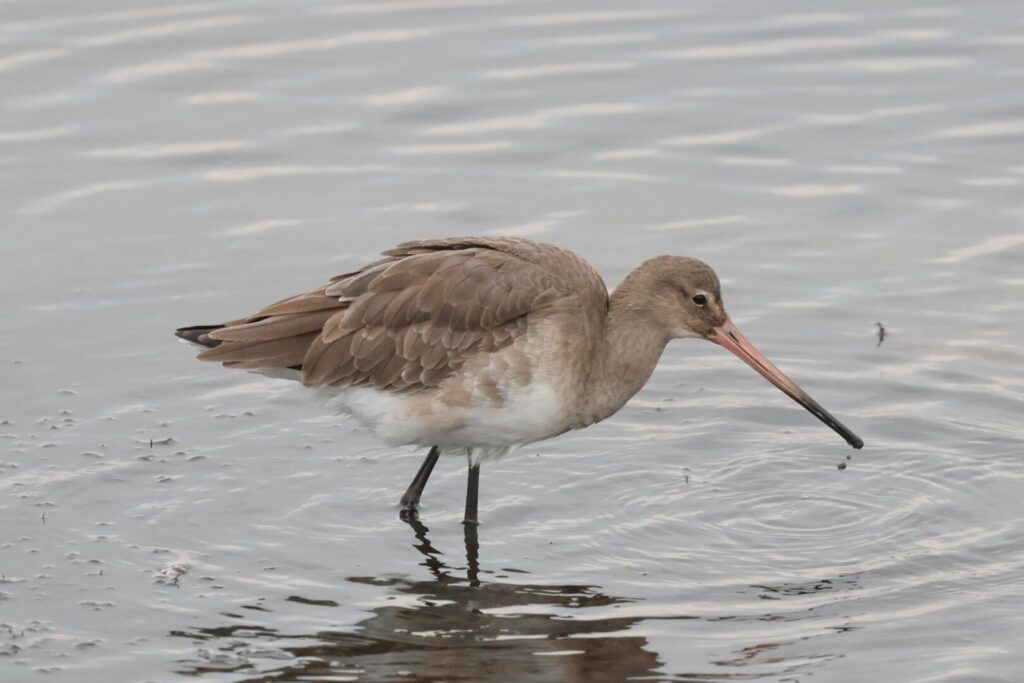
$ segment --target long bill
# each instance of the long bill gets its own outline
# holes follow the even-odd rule
[[[738,329],[728,318],[725,323],[715,329],[708,339],[724,347],[732,352],[769,381],[797,402],[845,439],[854,449],[862,449],[863,441],[834,417],[791,380],[759,351]]]

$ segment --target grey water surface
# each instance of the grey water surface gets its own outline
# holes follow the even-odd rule
[[[313,0],[3,0],[0,20],[0,681],[115,681],[1018,681],[1024,679],[1024,18],[1019,2],[765,1]],[[698,256],[718,269],[733,319],[760,348],[867,443],[857,452],[720,347],[694,340],[672,343],[648,386],[615,417],[484,466],[478,544],[460,526],[466,463],[443,459],[426,491],[420,527],[399,521],[396,502],[423,454],[383,446],[288,383],[196,362],[173,328],[234,318],[359,266],[401,240],[469,234],[517,235],[554,242],[582,253],[614,284],[639,261],[662,252]]]

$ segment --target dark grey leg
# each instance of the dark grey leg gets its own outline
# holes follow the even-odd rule
[[[468,476],[465,514],[463,522],[466,525],[478,525],[478,517],[477,513],[478,509],[479,473],[480,468],[479,464],[474,465],[470,464]]]
[[[418,512],[418,504],[424,488],[441,453],[437,446],[431,448],[401,500],[401,506],[400,517],[404,519],[417,517]]]

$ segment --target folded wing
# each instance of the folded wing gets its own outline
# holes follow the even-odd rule
[[[309,386],[369,386],[390,391],[414,391],[439,384],[475,353],[501,350],[527,331],[532,315],[542,313],[546,307],[572,296],[571,282],[557,276],[527,250],[537,243],[514,240],[469,239],[408,243],[385,253],[386,258],[352,273],[339,276],[320,289],[273,304],[253,316],[202,333],[215,346],[199,354],[199,359],[223,362],[226,366],[255,369],[290,368],[301,369],[303,383]]]

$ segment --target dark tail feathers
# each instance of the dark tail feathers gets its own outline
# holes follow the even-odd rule
[[[219,340],[211,339],[208,335],[209,332],[222,328],[224,325],[198,325],[194,326],[180,328],[175,331],[175,335],[190,342],[209,348],[215,347],[223,343]]]

